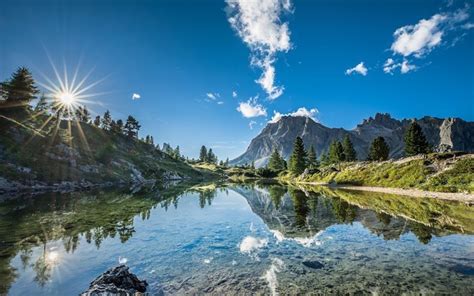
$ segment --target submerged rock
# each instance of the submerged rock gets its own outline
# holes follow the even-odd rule
[[[321,262],[314,260],[309,260],[307,261],[303,261],[302,264],[307,267],[310,268],[315,269],[319,269],[323,267],[324,266]]]
[[[129,295],[133,295],[146,292],[146,288],[149,284],[144,280],[139,280],[137,276],[129,272],[129,268],[123,264],[110,269],[98,277],[90,284],[89,289],[81,294],[81,296],[88,296]]]

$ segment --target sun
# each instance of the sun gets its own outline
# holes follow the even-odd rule
[[[73,105],[76,100],[76,96],[72,93],[65,91],[67,92],[61,92],[56,95],[56,98],[63,104],[69,106]]]

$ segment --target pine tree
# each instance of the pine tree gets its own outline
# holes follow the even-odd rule
[[[318,163],[316,153],[313,145],[311,145],[310,149],[307,156],[307,162],[308,168],[313,169],[317,168],[318,167]]]
[[[102,120],[102,129],[107,130],[105,131],[110,131],[111,129],[112,118],[111,117],[110,112],[108,109],[104,114]]]
[[[211,163],[215,163],[217,162],[217,158],[213,152],[212,148],[209,148],[207,158],[207,162]]]
[[[275,149],[271,155],[268,163],[267,168],[273,171],[278,172],[285,170],[286,165],[284,160],[280,155],[277,149]]]
[[[154,146],[154,140],[153,136],[150,136],[150,144]]]
[[[146,135],[145,139],[145,143],[148,144],[150,144],[150,136],[148,135]]]
[[[329,161],[332,163],[338,163],[345,160],[344,150],[342,145],[341,142],[335,140],[330,144],[329,151]]]
[[[208,158],[208,155],[207,148],[203,145],[200,150],[200,154],[199,159],[201,162],[207,162]]]
[[[124,127],[123,121],[122,119],[118,119],[116,122],[116,132],[119,134],[123,134],[124,130],[123,131]]]
[[[405,156],[411,156],[421,154],[425,154],[429,152],[429,145],[423,132],[419,124],[415,121],[413,121],[405,133],[404,139],[405,145]]]
[[[30,71],[25,67],[19,67],[15,73],[13,73],[9,81],[2,83],[2,89],[3,95],[5,98],[5,103],[7,107],[16,108],[27,108],[30,101],[36,98],[36,94],[39,93],[34,80]]]
[[[129,115],[126,122],[124,127],[125,133],[128,137],[137,138],[140,127],[141,127],[139,123],[133,116]]]
[[[97,115],[94,120],[93,124],[95,125],[93,126],[100,127],[101,121],[101,117],[98,115]]]
[[[37,113],[44,113],[49,109],[49,105],[45,96],[43,95],[42,95],[36,105],[34,110],[36,114]]]
[[[179,145],[177,146],[176,147],[173,154],[174,154],[174,158],[178,159],[181,158],[180,148]]]
[[[90,113],[87,108],[86,106],[79,106],[75,111],[75,116],[77,120],[81,122],[88,123],[90,120]]]
[[[224,166],[228,167],[229,165],[229,158],[228,157],[225,159]]]
[[[370,147],[368,156],[368,160],[375,161],[383,161],[388,159],[389,153],[389,147],[383,137],[378,137],[373,140],[373,141]]]
[[[350,161],[350,162],[358,160],[357,159],[357,155],[355,150],[353,146],[353,144],[348,135],[346,135],[344,139],[342,144],[343,148],[343,152],[345,157],[345,161]]]
[[[322,166],[326,166],[330,164],[330,160],[327,152],[323,152],[325,153],[322,153],[320,158],[320,162]]]
[[[289,161],[289,167],[290,171],[294,174],[299,175],[304,172],[304,171],[306,167],[306,157],[307,155],[305,150],[303,141],[301,137],[297,137],[295,141],[293,151]]]

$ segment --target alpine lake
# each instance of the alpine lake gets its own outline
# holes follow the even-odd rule
[[[180,183],[142,188],[133,192],[123,189],[29,195],[4,198],[0,201],[0,295],[78,295],[87,289],[91,281],[111,267],[126,263],[132,272],[149,283],[147,291],[151,295],[299,295],[303,294],[396,295],[474,295],[474,206],[464,203],[375,193],[333,190],[323,187],[296,187],[274,183],[226,184],[190,184]]]

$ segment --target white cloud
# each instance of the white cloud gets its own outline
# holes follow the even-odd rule
[[[404,60],[401,65],[401,69],[400,70],[402,74],[404,74],[408,73],[408,72],[416,69],[417,67],[414,65],[410,65],[407,60]]]
[[[409,72],[417,69],[417,67],[416,66],[411,64],[405,59],[401,62],[400,63],[396,63],[392,58],[388,58],[383,67],[383,71],[388,74],[393,74],[394,69],[400,68],[400,73],[405,74]]]
[[[470,30],[468,29],[473,29],[474,27],[474,23],[467,23],[463,25],[462,28],[465,29]]]
[[[274,114],[269,123],[274,123],[278,122],[281,118],[285,116],[300,117],[308,117],[316,121],[318,121],[315,116],[319,113],[318,109],[314,108],[313,108],[309,110],[304,107],[300,107],[297,111],[285,114],[279,113],[281,112],[274,111]]]
[[[268,242],[268,239],[254,237],[252,236],[247,236],[240,242],[239,246],[240,252],[243,253],[249,254],[267,246]]]
[[[258,123],[257,122],[252,120],[252,121],[249,122],[249,127],[252,131],[253,129],[254,125]]]
[[[137,93],[133,93],[132,96],[132,100],[137,100],[141,98],[140,94]]]
[[[435,14],[428,20],[424,19],[420,20],[417,25],[410,25],[399,28],[394,32],[395,40],[391,46],[391,50],[395,53],[400,54],[406,57],[413,54],[418,57],[430,51],[441,43],[444,32],[440,27],[440,24],[446,21],[447,16],[439,14]]]
[[[360,74],[364,76],[366,76],[368,71],[369,70],[365,67],[364,62],[360,62],[360,63],[355,66],[355,67],[348,69],[345,71],[346,75],[350,75],[355,72]]]
[[[238,96],[237,92],[235,91],[232,92],[232,97],[235,98]]]
[[[267,113],[265,108],[261,105],[257,103],[257,97],[253,97],[255,98],[251,98],[246,102],[240,102],[237,111],[241,112],[244,117],[249,118],[257,117],[262,116],[267,116]]]
[[[283,93],[283,86],[275,86],[275,55],[279,52],[288,52],[291,48],[290,37],[290,33],[287,22],[282,22],[281,17],[283,13],[292,13],[292,6],[290,0],[262,0],[258,1],[240,0],[226,0],[230,14],[228,20],[232,27],[243,41],[250,49],[252,53],[251,65],[261,68],[263,72],[256,82],[260,84],[267,94],[270,99],[275,99]]]
[[[455,29],[459,26],[463,28],[468,24],[459,24],[469,19],[468,6],[451,13],[439,13],[434,15],[428,19],[421,19],[417,24],[404,26],[397,29],[393,34],[395,39],[391,47],[393,53],[407,57],[412,55],[419,58],[427,54],[435,48],[441,45],[443,40],[449,32]]]
[[[224,104],[224,102],[222,101],[218,101],[217,104],[220,105]]]
[[[384,72],[388,74],[391,74],[393,70],[397,67],[398,67],[398,64],[395,64],[394,60],[392,58],[388,58],[384,64],[383,69]]]
[[[217,100],[217,98],[220,98],[220,94],[218,93],[206,93],[206,95],[209,99],[213,100]]]

